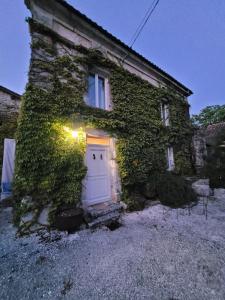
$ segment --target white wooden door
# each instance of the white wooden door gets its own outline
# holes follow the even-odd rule
[[[86,177],[84,181],[84,201],[88,204],[94,204],[110,200],[111,196],[110,188],[109,157],[109,147],[100,145],[87,145],[86,160],[87,168],[88,168]]]

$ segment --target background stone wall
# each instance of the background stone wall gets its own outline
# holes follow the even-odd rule
[[[20,100],[19,98],[8,93],[4,91],[0,90],[0,111],[1,115],[6,114],[14,113],[18,112],[20,104]]]
[[[7,91],[4,87],[0,87],[0,179],[1,177],[2,170],[3,156],[3,149],[4,139],[7,138],[14,138],[17,126],[17,120],[19,111],[20,103],[20,96],[16,94]]]
[[[206,155],[207,157],[206,140],[206,130],[205,128],[201,128],[195,130],[193,138],[194,162],[196,171],[197,174],[200,175],[202,174],[205,163]]]
[[[214,177],[218,177],[225,178],[220,174],[224,173],[223,169],[225,168],[224,164],[225,150],[225,122],[220,122],[222,123],[208,125],[208,126],[204,128],[200,128],[196,129],[193,138],[193,150],[194,162],[197,175],[204,177],[210,178],[210,182],[212,183]],[[225,187],[225,181],[223,185]]]

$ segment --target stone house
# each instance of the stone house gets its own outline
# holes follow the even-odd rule
[[[0,111],[1,115],[6,115],[16,113],[18,113],[20,104],[20,100],[21,96],[17,93],[5,87],[1,86],[0,87]]]
[[[32,49],[28,88],[24,98],[22,113],[26,120],[22,118],[19,128],[16,173],[16,187],[20,195],[36,194],[35,186],[43,195],[43,187],[48,185],[48,196],[51,200],[50,206],[61,193],[59,202],[66,198],[71,203],[74,198],[82,200],[82,206],[87,209],[94,206],[102,207],[106,204],[119,202],[122,193],[126,194],[131,186],[139,186],[145,183],[152,172],[162,169],[185,173],[184,166],[191,170],[191,140],[188,98],[192,93],[189,89],[151,62],[139,54],[63,0],[24,0],[33,17],[29,21],[32,44]],[[41,147],[47,146],[47,142],[40,142],[35,149],[30,148],[34,139],[34,131],[30,137],[28,130],[25,138],[24,130],[28,117],[34,125],[36,116],[39,116],[39,126],[32,128],[41,141],[40,125],[61,128],[77,142],[81,143],[73,169],[70,163],[60,170],[66,169],[70,175],[56,174],[59,167],[49,155],[50,151]],[[25,151],[32,152],[30,159],[33,163],[29,170],[29,179],[22,162]],[[47,169],[51,166],[54,170],[51,174],[44,170],[45,163]],[[66,140],[58,132],[62,142],[56,147],[61,147]],[[33,167],[38,161],[33,158],[39,156],[37,167]],[[21,183],[25,181],[29,189]],[[45,162],[40,159],[45,155]],[[66,123],[69,118],[72,123]],[[71,181],[77,183],[71,186]],[[79,160],[82,155],[84,161]]]
[[[0,87],[0,175],[1,173],[3,153],[3,143],[5,138],[13,138],[16,130],[16,126],[18,114],[19,113],[20,101],[21,96],[13,91],[5,87],[1,86]]]
[[[222,123],[213,124],[197,129],[193,138],[195,150],[195,158],[196,170],[199,175],[209,178],[210,186],[213,188],[225,188],[225,122],[220,122]]]

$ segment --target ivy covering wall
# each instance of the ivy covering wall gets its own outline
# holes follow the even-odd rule
[[[156,173],[164,172],[166,168],[166,149],[171,144],[175,150],[175,162],[177,167],[175,171],[181,174],[186,174],[192,172],[190,145],[192,130],[188,115],[188,104],[184,98],[170,89],[152,87],[149,83],[130,73],[104,56],[101,52],[94,49],[87,49],[81,46],[74,46],[52,31],[30,19],[29,20],[32,38],[32,53],[29,80],[26,91],[23,97],[17,137],[17,145],[16,168],[14,191],[19,202],[24,195],[32,195],[38,209],[50,203],[53,209],[68,203],[76,204],[80,202],[82,187],[82,181],[86,174],[86,168],[84,164],[85,146],[85,128],[91,127],[105,130],[117,138],[117,159],[123,191],[127,194],[138,186],[146,184],[151,177]],[[84,101],[84,95],[87,89],[87,79],[88,71],[93,67],[98,67],[107,72],[109,78],[113,111],[107,111],[87,106]],[[160,105],[164,98],[169,103],[171,124],[166,128],[162,123],[161,118]],[[70,133],[75,129],[79,130],[79,139],[74,139]]]

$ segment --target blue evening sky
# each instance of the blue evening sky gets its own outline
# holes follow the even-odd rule
[[[194,95],[189,98],[192,113],[197,113],[207,105],[225,104],[225,0],[160,0],[158,7],[134,46],[134,49],[174,77],[193,91]],[[30,41],[28,28],[25,18],[30,15],[22,0],[1,0],[0,7],[0,84],[9,88],[19,93],[23,93],[27,80],[27,74],[29,66],[30,50],[29,45]],[[70,0],[68,2],[124,42],[129,43],[130,39],[144,15],[152,0]]]

